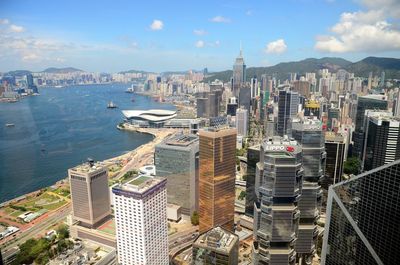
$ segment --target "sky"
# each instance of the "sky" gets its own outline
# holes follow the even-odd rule
[[[211,71],[231,69],[235,59],[238,55],[241,45],[246,66],[270,66],[281,62],[296,61],[308,58],[341,57],[354,62],[369,56],[400,58],[400,0],[282,0],[222,1],[218,0],[184,1],[171,0],[165,1],[127,1],[123,0],[105,1],[83,1],[71,0],[65,1],[43,0],[0,0],[0,72],[21,69],[40,71],[48,67],[75,67],[83,70],[97,72],[117,72],[131,69],[160,72],[165,71],[177,71],[193,69],[200,70],[206,67]]]

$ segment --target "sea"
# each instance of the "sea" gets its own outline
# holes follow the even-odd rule
[[[15,103],[0,103],[0,203],[53,184],[58,181],[67,177],[67,169],[84,162],[89,158],[96,160],[103,160],[126,153],[152,140],[153,136],[146,134],[118,130],[116,127],[124,118],[120,110],[133,109],[176,109],[173,105],[156,102],[150,97],[136,94],[124,93],[131,84],[106,84],[104,85],[87,85],[71,86],[60,88],[51,87],[41,88],[38,96],[27,97]],[[115,109],[108,109],[107,105],[110,100],[119,107]],[[15,127],[5,127],[10,123],[15,124]]]

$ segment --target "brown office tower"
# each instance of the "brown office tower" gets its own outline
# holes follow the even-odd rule
[[[108,186],[108,178],[107,169],[99,163],[93,163],[91,160],[90,162],[77,166],[68,170],[71,192],[73,215],[74,220],[79,221],[82,226],[89,227],[94,227],[102,220],[111,214],[110,203],[110,192]]]
[[[199,131],[199,156],[200,160],[199,171],[199,220],[200,224],[199,228],[200,234],[215,227],[220,226],[230,231],[233,231],[234,219],[235,183],[235,162],[236,140],[237,133],[236,129],[228,128],[210,128]]]

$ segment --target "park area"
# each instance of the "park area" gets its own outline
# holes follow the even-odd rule
[[[65,191],[59,191],[59,193],[56,192],[57,190],[53,191],[45,191],[41,193],[34,195],[30,196],[19,202],[10,204],[2,208],[0,212],[1,217],[8,219],[15,222],[22,222],[22,220],[18,220],[18,216],[19,216],[27,212],[37,213],[35,212],[45,212],[52,211],[61,207],[68,203],[70,201],[69,196]],[[66,195],[65,197],[60,194]]]

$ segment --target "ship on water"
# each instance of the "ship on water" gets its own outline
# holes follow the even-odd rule
[[[107,104],[107,108],[114,109],[112,108],[117,108],[118,106],[111,101]]]
[[[135,91],[134,86],[132,83],[131,87],[127,88],[125,92],[128,93],[134,93]]]

